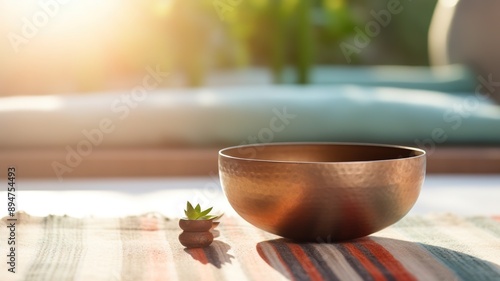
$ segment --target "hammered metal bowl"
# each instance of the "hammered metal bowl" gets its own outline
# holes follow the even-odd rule
[[[426,159],[424,150],[407,147],[386,145],[340,143],[278,143],[272,144],[239,146],[222,149],[219,153],[219,169],[221,181],[225,195],[231,205],[238,214],[253,225],[268,232],[299,241],[326,241],[331,242],[353,239],[365,236],[387,227],[402,218],[411,208],[417,200],[425,175]]]

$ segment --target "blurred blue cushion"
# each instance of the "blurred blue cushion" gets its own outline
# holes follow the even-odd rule
[[[335,67],[329,66],[316,66],[311,71],[311,84],[329,84],[333,85],[344,84],[352,84],[361,86],[384,87],[394,87],[414,89],[431,90],[445,92],[474,92],[477,82],[476,75],[467,67],[463,65],[458,64],[454,65],[438,66],[433,67],[421,66],[340,66]],[[288,72],[284,74],[286,82],[294,83],[295,76],[293,72]]]
[[[258,87],[210,90],[201,91],[197,94],[198,106],[191,108],[193,116],[185,120],[185,124],[196,124],[196,130],[192,133],[200,143],[228,143],[282,141],[338,141],[400,143],[417,145],[432,142],[436,144],[500,144],[500,107],[480,95],[471,94],[455,95],[431,91],[390,88],[347,86],[274,86],[272,87]],[[271,122],[277,118],[282,121],[277,123],[286,125],[282,131],[273,130]],[[158,101],[173,99],[173,96],[158,97]],[[286,113],[290,115],[286,122],[279,118]]]
[[[97,146],[152,146],[175,145],[192,146],[235,145],[245,143],[289,141],[339,141],[407,144],[431,148],[436,145],[467,144],[500,145],[500,107],[482,96],[471,93],[459,95],[431,91],[396,88],[321,85],[299,86],[277,86],[235,87],[205,89],[160,90],[150,93],[141,100],[136,99],[129,92],[80,95],[0,98],[0,126],[6,134],[0,134],[0,147],[58,146],[73,145],[88,139],[91,134],[104,136]],[[104,119],[113,126],[112,132],[97,133]]]

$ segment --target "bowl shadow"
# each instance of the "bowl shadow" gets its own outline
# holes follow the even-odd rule
[[[500,280],[500,266],[467,254],[445,248],[430,245],[374,236],[370,236],[341,243],[297,243],[283,238],[259,242],[256,246],[259,256],[270,266],[289,280],[443,280]]]

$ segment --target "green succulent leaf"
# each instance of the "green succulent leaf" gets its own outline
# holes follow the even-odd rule
[[[184,211],[186,216],[188,220],[212,220],[220,218],[222,215],[215,216],[215,215],[208,214],[212,211],[213,207],[211,207],[205,210],[202,210],[200,205],[198,203],[195,208],[190,202],[187,202],[187,205],[185,210]]]
[[[203,217],[208,215],[213,208],[214,207],[210,207],[210,208],[203,211],[199,213],[200,217]]]
[[[221,214],[214,217],[213,220],[219,220],[224,214],[225,213],[221,213]]]
[[[194,218],[198,216],[196,210],[195,210],[190,202],[187,202],[187,206],[185,212],[186,217],[189,219],[195,219],[197,218]]]
[[[203,220],[211,220],[215,218],[216,217],[212,215],[209,215],[201,217],[198,219]]]
[[[206,215],[200,218],[200,219],[207,220],[217,220],[219,219],[224,215],[222,214],[218,215]]]

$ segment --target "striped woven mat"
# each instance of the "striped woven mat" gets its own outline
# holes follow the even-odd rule
[[[488,217],[470,217],[466,218],[448,215],[417,217],[407,217],[398,223],[369,237],[339,244],[319,243],[296,244],[259,230],[238,218],[224,217],[218,229],[219,235],[209,248],[185,250],[178,242],[179,229],[177,220],[169,220],[161,216],[152,214],[134,217],[108,219],[98,218],[79,219],[63,216],[33,217],[19,212],[15,233],[16,248],[15,273],[9,272],[7,241],[11,233],[5,218],[0,223],[0,250],[2,258],[0,265],[0,280],[87,280],[91,281],[110,280],[290,280],[500,280],[500,218]]]

